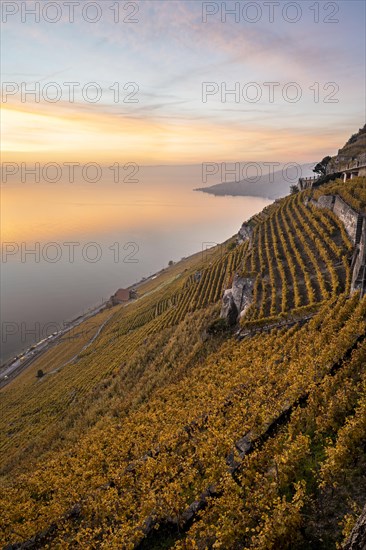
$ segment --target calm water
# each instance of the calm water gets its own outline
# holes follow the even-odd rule
[[[220,243],[237,232],[242,222],[271,202],[265,199],[248,197],[217,197],[193,191],[194,187],[202,186],[200,167],[142,167],[138,175],[139,183],[114,183],[106,178],[98,183],[31,183],[9,182],[2,187],[2,274],[1,282],[2,361],[18,353],[73,318],[106,299],[120,287],[126,287],[166,266],[170,260],[176,261],[214,243]]]

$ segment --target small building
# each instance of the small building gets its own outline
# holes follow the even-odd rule
[[[114,306],[115,305],[122,303],[127,302],[131,299],[131,293],[129,289],[118,289],[114,295],[110,298]]]
[[[342,178],[344,182],[345,182],[350,179],[351,180],[355,177],[362,176],[366,176],[366,161],[362,164],[358,161],[357,160],[353,163],[349,163],[348,168],[342,170]]]

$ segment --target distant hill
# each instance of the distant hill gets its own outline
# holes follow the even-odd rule
[[[290,167],[285,171],[283,167],[275,172],[270,172],[269,168],[262,170],[263,174],[259,179],[251,176],[243,180],[237,181],[224,182],[210,186],[196,189],[194,190],[217,195],[246,196],[265,197],[263,198],[276,199],[285,196],[289,193],[290,185],[296,184],[299,177],[308,177],[313,175],[312,171],[316,163],[308,163],[294,167]]]

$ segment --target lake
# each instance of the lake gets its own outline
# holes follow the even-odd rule
[[[114,183],[111,173],[96,183],[77,180],[72,184],[64,177],[56,183],[45,181],[39,183],[10,181],[2,185],[2,269],[1,288],[2,352],[1,361],[5,361],[62,326],[67,322],[110,297],[119,288],[128,286],[166,266],[170,260],[176,261],[191,254],[224,241],[238,231],[241,223],[271,203],[268,199],[249,197],[217,197],[192,190],[202,185],[200,165],[190,166],[175,166],[141,167],[138,174],[138,182],[129,181]]]

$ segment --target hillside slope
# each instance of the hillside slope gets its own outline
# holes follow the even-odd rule
[[[154,549],[333,549],[349,535],[365,503],[366,385],[366,296],[361,300],[357,292],[350,296],[352,245],[341,221],[329,210],[317,209],[308,201],[310,190],[278,201],[250,220],[253,236],[239,245],[235,237],[216,249],[180,262],[141,288],[141,298],[125,307],[118,306],[94,319],[96,326],[110,317],[103,330],[89,347],[85,347],[85,334],[94,334],[89,324],[49,352],[41,361],[45,376],[37,380],[38,362],[0,392],[1,407],[2,517],[1,543],[7,548]],[[231,286],[235,272],[253,279],[253,300],[239,326],[230,328],[219,317],[223,290]],[[351,183],[336,182],[338,192],[346,192],[364,212],[363,202]],[[356,189],[366,188],[365,177]]]
[[[353,134],[347,142],[331,160],[327,166],[327,174],[335,173],[354,166],[358,163],[357,165],[366,165],[366,123],[357,133]]]

